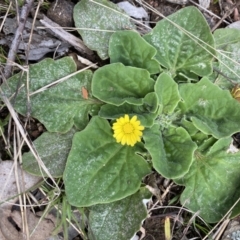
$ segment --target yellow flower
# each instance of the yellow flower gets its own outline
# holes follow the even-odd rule
[[[121,117],[117,119],[112,128],[114,131],[114,135],[113,135],[117,142],[122,144],[123,145],[127,144],[128,145],[133,146],[137,143],[136,142],[141,142],[142,130],[144,130],[144,127],[140,125],[140,121],[137,120],[137,116],[133,116],[130,120],[129,115],[125,115],[124,117]]]

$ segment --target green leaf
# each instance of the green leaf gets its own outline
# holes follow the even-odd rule
[[[144,97],[143,102],[142,110],[143,108],[145,111],[149,111],[151,113],[155,113],[158,109],[158,98],[156,93],[154,92],[150,93],[149,93]]]
[[[222,73],[220,74],[219,62],[213,62],[213,70],[214,70],[212,74],[208,76],[208,79],[216,85],[223,89],[229,89],[233,88],[233,84],[228,80],[226,80],[226,78],[221,75]]]
[[[64,134],[57,133],[53,133],[45,132],[33,142],[36,149],[41,159],[50,173],[54,177],[61,177],[65,168],[66,163],[67,159],[72,143],[72,139],[74,134],[77,130],[71,129],[70,131]],[[35,158],[31,152],[23,153],[23,169],[28,172],[34,175],[39,176],[48,176],[44,171],[40,169],[40,166]]]
[[[195,127],[195,125],[190,121],[184,118],[182,118],[180,125],[187,130],[187,131],[191,137],[191,138],[199,147],[205,140],[209,139],[209,135],[204,134],[203,132],[199,131],[199,129]]]
[[[136,105],[143,105],[143,98],[149,93],[154,91],[154,86],[155,82],[150,76],[149,72],[146,70],[128,66],[125,66],[121,63],[114,63],[112,64],[103,66],[96,71],[93,76],[92,89],[93,95],[103,101],[117,106],[121,105],[124,103],[128,103]]]
[[[159,63],[153,58],[156,54],[157,50],[144,40],[137,32],[129,31],[120,31],[113,34],[110,39],[109,46],[109,50],[110,62],[113,63],[120,62],[127,66],[131,66],[141,68],[148,70],[150,74],[154,74],[159,73],[160,69]]]
[[[218,61],[219,61],[219,65],[218,70],[224,74],[226,76],[236,83],[240,83],[240,74],[239,61],[240,35],[240,31],[237,29],[224,28],[226,29],[219,29],[214,32],[214,36],[216,44]],[[219,73],[219,77],[216,79],[215,84],[222,86],[227,86],[232,85],[228,79],[220,74]]]
[[[133,117],[135,114],[143,127],[151,127],[153,124],[158,114],[158,112],[154,113],[144,112],[141,108],[141,106],[136,106],[129,104],[126,103],[120,106],[116,106],[108,104],[103,105],[99,112],[99,116],[108,119],[115,119],[121,117],[122,117],[126,114],[127,114],[131,117]]]
[[[181,127],[177,127],[171,126],[167,129],[162,132],[160,131],[160,127],[157,123],[151,128],[145,130],[143,136],[145,143],[145,147],[149,152],[152,158],[153,167],[156,171],[162,175],[167,178],[176,178],[182,176],[187,173],[192,163],[193,153],[196,148],[196,144],[192,141],[189,135],[186,130]]]
[[[240,152],[236,153],[229,153],[227,150],[231,142],[231,137],[227,138],[223,138],[217,141],[206,154],[202,154],[200,151],[196,151],[195,155],[195,159],[188,173],[182,178],[175,181],[179,184],[184,184],[185,189],[181,196],[181,204],[195,212],[200,211],[200,216],[206,221],[210,223],[217,222],[222,218],[240,196],[240,177],[239,173],[240,157]],[[239,209],[233,213],[240,213]]]
[[[150,198],[152,196],[146,188],[142,188],[134,194],[119,201],[113,203],[97,205],[90,207],[89,220],[89,228],[90,226],[89,234],[90,240],[122,240],[131,239],[135,233],[140,229],[142,221],[147,217],[147,212],[145,204],[143,202]]]
[[[88,114],[91,114],[92,110],[100,105],[99,101],[93,98],[91,92],[91,85],[92,71],[83,71],[73,76],[58,84],[53,85],[45,90],[30,96],[30,113],[32,117],[37,118],[40,122],[44,124],[48,131],[53,132],[67,132],[75,125],[77,128],[82,129],[86,126],[89,120]],[[50,59],[46,59],[29,67],[29,92],[31,93],[76,71],[76,66],[74,61],[71,57],[66,57],[56,61]],[[22,78],[21,73],[19,73],[10,78],[6,83],[2,84],[2,88],[6,96],[12,99],[12,102],[16,110],[23,115],[27,115],[28,104],[26,90],[27,78],[26,73]],[[85,98],[82,93],[82,88],[85,88],[88,92],[88,99]],[[20,89],[18,90],[16,100],[14,96],[19,85]]]
[[[141,124],[142,125],[146,127],[151,127],[153,124],[158,114],[157,109],[158,100],[156,94],[154,93],[148,93],[143,100],[143,105],[137,106],[131,104],[125,103],[119,106],[115,106],[110,104],[106,104],[102,106],[99,112],[99,116],[100,116],[107,119],[115,119],[123,116],[127,114],[131,117],[135,115],[136,115]]]
[[[203,139],[205,140],[199,141],[198,147],[199,145],[198,150],[199,151],[203,154],[204,154],[209,151],[209,149],[219,140],[215,138],[210,136],[210,137]],[[196,142],[196,141],[194,138],[193,140]]]
[[[194,125],[196,127],[205,134],[212,135],[216,138],[218,138],[230,136],[234,133],[240,131],[239,118],[240,120],[240,106],[238,102],[234,99],[232,97],[229,91],[225,90],[221,90],[218,86],[215,85],[206,78],[202,78],[198,83],[194,84],[188,83],[180,85],[179,91],[183,101],[178,104],[183,114],[190,118]]]
[[[4,126],[6,126],[8,124],[10,115],[8,115],[5,119],[1,120],[0,118],[0,135],[1,137],[4,131]]]
[[[222,49],[228,45],[230,44],[234,44],[239,42],[240,40],[240,31],[238,29],[230,28],[226,28],[222,29],[218,29],[215,31],[214,32],[214,36],[215,44],[217,49]]]
[[[74,10],[73,17],[75,22],[75,26],[77,27],[80,34],[86,46],[93,50],[97,51],[98,54],[101,59],[108,59],[108,52],[109,40],[111,36],[114,32],[118,30],[131,29],[135,29],[134,24],[130,22],[130,17],[122,10],[115,4],[109,1],[105,0],[96,0],[92,1],[86,0],[82,0],[74,6]]]
[[[169,17],[158,22],[155,28],[143,38],[157,49],[156,59],[160,62],[160,64],[169,70],[174,77],[178,74],[192,77],[192,72],[200,76],[205,76],[211,74],[212,70],[212,62],[213,58],[211,54],[215,54],[214,47],[214,40],[209,27],[205,19],[199,10],[194,7],[186,7],[169,16]]]
[[[180,125],[187,130],[187,131],[191,137],[195,135],[199,132],[199,129],[196,128],[193,123],[185,118],[185,115],[181,120]]]
[[[83,131],[79,132],[74,135],[72,148],[69,155],[64,175],[64,180],[66,193],[69,203],[74,206],[82,207],[102,203],[108,203],[116,201],[126,197],[136,192],[140,186],[142,177],[149,173],[150,169],[147,163],[143,158],[135,153],[142,149],[137,150],[141,144],[137,144],[133,147],[122,145],[116,142],[113,136],[113,133],[107,120],[97,117],[93,117],[88,125]]]
[[[158,97],[160,106],[164,107],[163,108],[163,114],[172,113],[176,107],[178,103],[181,99],[178,90],[178,86],[176,82],[166,73],[162,73],[157,79],[155,86],[155,91]]]

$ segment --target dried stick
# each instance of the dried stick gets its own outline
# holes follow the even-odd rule
[[[231,15],[235,8],[237,8],[240,4],[240,2],[237,3],[233,5],[234,6],[229,7],[221,19],[211,30],[213,32],[217,29],[224,20],[229,16]]]
[[[15,61],[16,53],[18,49],[20,42],[22,33],[25,26],[26,21],[29,13],[32,7],[34,0],[26,0],[24,6],[23,6],[21,11],[19,25],[17,29],[16,30],[15,35],[10,48],[8,55],[8,57],[5,69],[4,70],[4,75],[6,79],[10,77],[11,75],[12,67],[12,63]]]
[[[208,13],[208,14],[217,18],[220,20],[221,20],[221,17],[220,17],[212,12],[213,11],[210,11],[207,9],[203,7],[199,4],[198,4],[192,0],[189,0],[189,2],[198,7],[198,8],[203,10]],[[223,22],[229,25],[231,23],[225,20],[223,20]]]
[[[86,47],[81,39],[78,38],[68,32],[64,30],[61,26],[54,22],[44,15],[43,14],[43,19],[40,20],[40,21],[45,27],[46,31],[50,32],[52,34],[56,37],[66,42],[67,42],[75,48],[79,52],[87,54],[90,59],[92,58],[93,52],[93,51]],[[37,27],[40,28],[42,27]]]

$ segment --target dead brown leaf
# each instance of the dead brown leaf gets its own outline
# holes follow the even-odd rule
[[[0,162],[0,180],[1,184],[0,195],[0,206],[1,208],[7,205],[9,205],[9,203],[13,203],[18,199],[17,195],[18,195],[17,183],[19,183],[19,185],[21,192],[24,192],[38,183],[41,179],[40,177],[37,177],[29,174],[21,169],[20,165],[16,164],[17,170],[18,179],[16,179],[14,168],[14,161],[8,160],[10,161],[4,161]],[[8,201],[8,203],[6,202],[4,201]]]
[[[30,239],[39,240],[46,240],[51,234],[55,227],[55,225],[51,219],[50,218],[45,218],[41,219],[41,217],[32,213],[28,208],[27,211],[27,219],[28,227],[30,234]],[[21,213],[18,211],[13,211],[11,214],[11,216],[14,221],[21,230],[22,232],[22,222]]]

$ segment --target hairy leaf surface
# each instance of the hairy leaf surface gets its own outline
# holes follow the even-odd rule
[[[107,120],[97,117],[93,117],[89,124],[83,131],[79,132],[74,135],[72,148],[69,155],[64,175],[64,180],[66,193],[69,203],[74,206],[82,207],[102,203],[110,203],[124,198],[136,192],[139,188],[143,177],[151,171],[147,163],[143,158],[136,154],[136,152],[140,151],[138,144],[132,147],[118,143],[114,139],[112,130]]]
[[[212,73],[212,63],[214,51],[214,40],[209,27],[201,12],[196,7],[187,7],[180,10],[166,18],[158,22],[154,29],[148,34],[144,36],[144,39],[157,49],[157,53],[156,58],[162,66],[168,69],[174,77],[180,74],[189,77],[194,73],[200,76],[206,76]]]
[[[152,158],[153,166],[157,172],[167,178],[176,178],[182,176],[187,173],[192,162],[194,150],[196,149],[196,145],[191,139],[189,135],[186,130],[181,127],[175,127],[171,126],[167,129],[162,132],[160,130],[160,126],[156,123],[152,128],[146,129],[143,136],[145,143],[145,147],[149,152]]]
[[[146,188],[140,188],[140,190],[134,194],[121,200],[117,201],[113,203],[97,205],[90,207],[89,222],[90,230],[90,240],[96,240],[94,239],[103,240],[122,240],[131,239],[135,233],[140,229],[142,221],[147,217],[147,212],[145,204],[142,202],[149,199],[152,196]]]
[[[128,66],[125,66],[121,63],[114,63],[112,64],[103,66],[96,71],[93,76],[92,89],[93,95],[104,102],[118,106],[122,105],[124,103],[129,103],[135,105],[142,105],[144,101],[144,97],[149,93],[154,91],[154,86],[155,82],[150,76],[149,72],[146,70]]]
[[[204,218],[205,221],[210,222],[218,222],[234,204],[240,196],[240,177],[239,173],[240,157],[240,153],[231,153],[227,151],[231,142],[231,138],[223,138],[219,140],[204,154],[199,151],[196,151],[194,161],[188,173],[182,178],[175,180],[176,183],[184,185],[185,189],[181,196],[181,201],[183,205],[195,212],[200,211],[200,216]],[[234,214],[240,213],[240,208],[234,210]]]
[[[180,85],[180,94],[183,100],[184,101],[179,103],[179,106],[183,114],[190,118],[194,125],[196,127],[204,133],[207,134],[212,135],[216,138],[220,138],[230,136],[234,133],[240,131],[239,118],[240,120],[240,107],[239,103],[233,98],[228,90],[222,90],[211,82],[206,78],[202,78],[199,82],[195,84],[188,83]]]
[[[34,146],[38,153],[41,159],[50,173],[54,177],[61,177],[65,168],[67,158],[71,148],[73,135],[77,131],[73,129],[64,134],[56,133],[45,132],[33,142]],[[34,175],[39,176],[47,176],[44,171],[40,169],[40,165],[39,164],[31,152],[23,153],[23,166],[24,170]]]
[[[159,62],[152,58],[156,55],[156,49],[144,40],[137,32],[129,31],[118,31],[111,36],[109,44],[109,50],[110,62],[113,63],[120,62],[127,66],[131,66],[140,68],[148,70],[150,74],[154,74],[159,73],[160,69]]]
[[[96,51],[101,59],[108,59],[108,52],[109,40],[111,36],[115,31],[127,29],[135,29],[135,25],[131,23],[128,15],[115,4],[109,1],[105,0],[96,0],[92,1],[86,0],[82,0],[75,5],[73,14],[75,25],[78,29],[78,31],[83,39],[84,43],[91,49]]]
[[[48,131],[53,132],[68,132],[74,125],[79,129],[83,129],[87,124],[89,120],[89,114],[92,114],[101,103],[92,97],[91,90],[91,86],[92,72],[88,70],[79,73],[69,78],[67,76],[76,71],[76,66],[74,61],[71,57],[66,57],[56,61],[49,59],[45,59],[38,63],[29,66],[29,76],[23,75],[20,73],[13,76],[5,83],[1,86],[6,96],[10,98],[15,109],[20,113],[24,115],[30,114],[30,116],[37,118],[40,122],[44,124]],[[66,76],[66,80],[57,84],[54,84],[44,90],[33,94],[32,93],[54,82]],[[88,96],[84,96],[83,89],[88,92]],[[30,96],[28,101],[27,93],[31,95]]]

